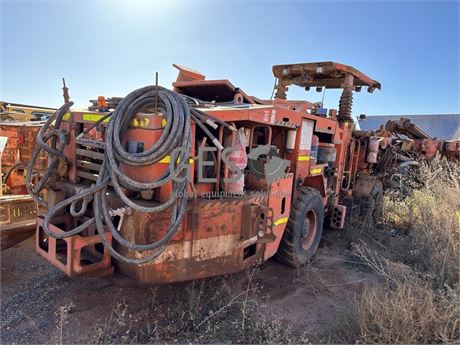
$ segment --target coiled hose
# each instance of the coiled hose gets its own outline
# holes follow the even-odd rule
[[[157,257],[178,230],[186,211],[187,201],[186,192],[188,184],[186,165],[191,155],[192,140],[191,125],[192,119],[208,135],[215,145],[221,148],[220,143],[205,126],[206,123],[215,129],[215,119],[196,109],[190,109],[184,97],[172,91],[156,86],[149,86],[133,91],[122,100],[110,117],[106,131],[104,160],[96,183],[49,208],[44,218],[43,229],[48,236],[56,238],[64,238],[80,233],[89,226],[95,223],[101,241],[114,258],[132,264],[141,264],[152,260]],[[137,244],[127,240],[119,233],[112,220],[114,213],[107,205],[106,193],[109,182],[111,183],[117,195],[126,205],[122,208],[151,213],[164,211],[171,208],[170,226],[165,235],[158,241],[148,244]],[[166,119],[166,125],[160,137],[149,150],[138,153],[130,153],[122,146],[122,139],[132,119],[141,109],[156,105],[159,111]],[[56,126],[52,129],[48,130],[52,120],[48,121],[39,133],[39,147],[32,157],[35,159],[43,148],[55,159],[50,164],[55,164],[51,170],[56,170],[57,165],[53,162],[62,156],[63,148],[61,144],[65,142],[65,137],[59,127],[63,115],[70,107],[66,104],[56,112]],[[169,169],[157,179],[146,183],[134,180],[120,170],[120,164],[137,167],[144,167],[157,163],[168,155],[171,156]],[[169,200],[157,206],[147,206],[136,203],[125,194],[125,189],[138,192],[157,188],[172,180],[173,191]],[[73,217],[82,217],[91,201],[93,201],[93,217],[71,230],[59,233],[50,231],[49,224],[58,211],[70,205],[70,212]],[[150,252],[140,258],[126,257],[113,248],[106,236],[107,229],[120,245],[137,252]],[[56,148],[54,144],[50,147],[45,143],[52,137],[58,137],[60,145]],[[44,186],[46,181],[33,188],[29,182],[31,196]],[[29,176],[34,164],[31,160],[28,166]],[[42,201],[36,194],[37,200]],[[51,171],[47,178],[52,175]],[[173,174],[178,178],[173,178]]]
[[[5,184],[6,184],[7,181],[12,172],[16,169],[20,167],[24,167],[25,166],[23,162],[21,161],[19,161],[14,164],[14,165],[9,168],[7,172],[3,175],[2,179],[2,183]]]
[[[37,135],[37,146],[33,152],[27,165],[26,182],[26,188],[33,199],[40,205],[47,206],[47,202],[39,196],[39,191],[43,189],[48,182],[50,178],[56,178],[59,161],[60,159],[64,158],[63,150],[64,150],[66,143],[66,134],[59,128],[64,116],[73,104],[73,102],[67,102],[52,115],[45,123],[39,131]],[[37,185],[33,186],[32,183],[33,168],[38,157],[42,150],[45,150],[49,156],[49,163],[47,172],[41,178]],[[46,143],[51,139],[50,146]],[[55,142],[57,138],[59,142]],[[51,127],[54,122],[54,125],[51,129]]]

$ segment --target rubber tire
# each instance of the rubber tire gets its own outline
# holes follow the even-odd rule
[[[321,196],[318,190],[310,187],[302,187],[298,197],[294,200],[286,228],[276,255],[277,260],[284,264],[294,268],[297,268],[304,264],[316,253],[322,236],[324,220],[324,208]],[[313,241],[308,249],[304,249],[301,242],[302,230],[307,213],[312,209],[316,214],[316,227]]]

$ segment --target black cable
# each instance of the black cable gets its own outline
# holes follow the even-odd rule
[[[192,116],[192,120],[193,118],[195,122],[203,131],[211,140],[216,147],[220,150],[222,150],[224,149],[222,145],[218,140],[206,127],[197,116],[193,115]]]
[[[12,172],[19,167],[22,166],[24,167],[25,165],[22,161],[18,161],[20,162],[17,162],[11,167],[9,169],[5,174],[2,179],[2,183],[5,184]]]
[[[94,128],[100,124],[105,120],[111,116],[113,112],[108,112],[110,113],[106,114],[93,123],[80,134],[78,135],[77,139],[82,138]]]
[[[56,175],[59,164],[59,159],[64,157],[63,151],[66,145],[66,140],[65,133],[59,128],[64,116],[73,104],[73,102],[67,102],[52,115],[45,123],[39,131],[37,135],[37,146],[34,150],[28,163],[26,169],[26,187],[28,192],[35,201],[41,205],[47,206],[47,202],[39,196],[40,190],[44,188],[50,178]],[[35,163],[42,150],[45,150],[50,156],[47,172],[41,178],[36,186],[32,186],[32,176]],[[59,138],[59,147],[56,147],[55,137]],[[51,144],[50,146],[46,144],[51,138]],[[54,122],[53,128],[50,128],[53,123]]]
[[[110,117],[106,130],[104,159],[96,183],[87,188],[49,208],[44,218],[43,229],[47,235],[56,238],[62,238],[78,234],[94,223],[103,244],[114,258],[132,264],[141,264],[152,260],[158,256],[180,227],[187,208],[187,189],[188,183],[186,166],[190,158],[192,145],[191,124],[192,119],[216,145],[221,148],[220,144],[213,134],[206,128],[205,124],[212,126],[213,121],[230,128],[231,126],[220,120],[216,120],[207,114],[196,109],[190,109],[184,97],[172,91],[156,86],[148,86],[134,91],[122,99],[113,113],[107,114],[98,120],[99,124],[106,118]],[[164,236],[158,241],[148,244],[136,244],[124,238],[113,223],[114,211],[109,208],[107,200],[107,189],[109,182],[125,206],[118,208],[126,211],[130,209],[138,212],[155,213],[171,209],[170,225]],[[167,120],[159,139],[148,150],[138,153],[129,153],[121,142],[134,116],[143,109],[156,105],[158,110]],[[51,120],[39,134],[40,149],[46,150],[56,161],[62,156],[65,133],[59,130],[58,124],[67,110],[60,112],[64,107],[57,111],[55,128],[50,129]],[[126,175],[120,168],[121,164],[136,167],[152,166],[170,155],[170,169],[157,179],[147,182],[140,182]],[[49,228],[50,222],[58,211],[69,206],[71,215],[78,218],[84,215],[91,200],[94,216],[75,228],[61,233],[52,232]],[[126,190],[139,192],[160,187],[168,182],[172,182],[172,192],[169,200],[154,206],[146,206],[138,203],[126,195]],[[134,258],[123,255],[110,244],[105,232],[109,232],[117,243],[139,254]],[[60,145],[56,148],[52,142],[50,147],[45,143],[50,139],[58,136]],[[77,137],[80,139],[97,125],[96,123]],[[82,205],[76,210],[77,203]],[[33,162],[28,167],[33,168]],[[51,170],[56,171],[57,166]],[[174,175],[179,179],[173,179]]]
[[[137,264],[149,261],[156,257],[177,231],[185,214],[187,200],[185,191],[187,186],[184,166],[188,163],[191,147],[191,118],[189,109],[183,98],[171,91],[162,88],[146,87],[134,91],[124,98],[113,113],[106,132],[105,158],[96,184],[83,190],[51,207],[45,215],[43,227],[45,233],[49,236],[56,238],[62,238],[78,234],[92,224],[96,222],[98,232],[104,245],[115,258],[130,263]],[[171,225],[165,236],[155,243],[144,245],[135,244],[123,238],[113,224],[111,214],[107,206],[106,191],[110,181],[117,194],[126,205],[135,210],[143,212],[161,212],[172,207],[171,218]],[[158,95],[158,105],[161,112],[166,117],[166,125],[158,141],[148,150],[141,153],[133,153],[127,152],[121,143],[121,139],[128,128],[133,116],[139,112],[142,108],[150,106],[155,102],[156,95]],[[158,206],[150,207],[139,205],[126,196],[124,188],[136,191],[148,190],[159,187],[172,179],[171,171],[179,171],[178,176],[183,178],[183,182],[173,181],[173,191],[170,200]],[[145,166],[157,163],[169,154],[171,157],[171,166],[174,170],[169,170],[157,180],[146,183],[136,181],[123,174],[119,168],[120,163],[132,166]],[[49,225],[57,211],[70,205],[71,216],[77,217],[83,215],[89,202],[94,199],[93,212],[95,217],[88,219],[82,224],[71,230],[60,233],[50,232]],[[141,259],[128,258],[118,253],[109,243],[105,234],[107,230],[111,233],[115,240],[122,245],[132,250],[139,251],[153,251],[152,255],[148,255]],[[62,152],[61,147],[56,149],[45,144],[50,137],[58,135],[61,142],[62,135],[57,129],[49,129],[50,121],[40,133],[40,147],[46,150],[50,155],[57,156]],[[174,156],[172,151],[176,148],[184,148],[178,155]],[[80,210],[76,212],[76,206],[78,202],[82,202]],[[101,118],[99,123],[105,119]]]

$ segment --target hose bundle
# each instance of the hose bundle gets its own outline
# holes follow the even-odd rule
[[[94,195],[94,203],[95,213],[96,227],[104,245],[115,258],[134,264],[145,263],[155,258],[178,230],[186,210],[187,200],[185,191],[187,187],[187,180],[184,175],[187,170],[183,168],[190,158],[191,144],[191,119],[189,107],[181,96],[169,90],[154,86],[149,86],[134,91],[124,98],[117,107],[109,122],[106,133],[106,142],[105,159],[96,185],[105,185]],[[159,240],[151,244],[143,245],[132,243],[121,236],[113,224],[111,215],[107,206],[106,191],[109,180],[111,181],[116,193],[126,205],[135,210],[142,212],[160,212],[172,207],[171,214],[170,226],[166,234]],[[174,172],[179,171],[178,175],[183,178],[180,183],[173,179],[173,191],[169,200],[157,206],[150,207],[139,205],[126,196],[122,188],[137,191],[147,190],[159,187],[170,181],[172,169],[167,169],[159,179],[146,183],[136,181],[127,176],[120,171],[119,164],[122,163],[131,166],[141,167],[155,164],[167,156],[171,154],[171,164],[174,168]],[[121,141],[134,115],[144,108],[156,105],[166,119],[166,125],[158,141],[149,149],[140,153],[130,153],[125,150]],[[117,242],[131,250],[140,251],[154,251],[151,255],[138,259],[128,258],[120,254],[111,246],[106,237],[104,223],[106,224],[110,232]],[[172,155],[175,148],[183,148],[178,155]]]
[[[38,195],[39,191],[43,189],[50,179],[55,177],[59,164],[59,160],[65,158],[63,153],[66,143],[66,136],[63,130],[59,129],[64,116],[73,104],[73,102],[67,102],[50,117],[40,129],[37,135],[37,147],[33,152],[27,165],[26,186],[28,192],[37,203],[43,206],[47,206],[47,202]],[[37,185],[33,186],[32,183],[33,168],[38,157],[42,150],[45,150],[49,156],[48,170],[41,178]],[[49,139],[52,139],[49,146],[47,143]],[[53,121],[55,126],[52,127]],[[55,142],[57,138],[59,142]]]
[[[189,160],[192,146],[191,121],[195,121],[216,146],[221,147],[220,143],[205,126],[205,123],[216,129],[215,119],[196,109],[190,109],[184,97],[174,92],[158,86],[149,86],[135,90],[123,98],[111,116],[106,129],[104,159],[96,183],[49,208],[44,218],[43,228],[48,237],[63,238],[80,233],[94,222],[102,242],[114,258],[133,264],[141,264],[156,258],[178,230],[186,211],[187,202],[186,191],[188,184],[185,166]],[[113,216],[118,212],[108,207],[106,194],[110,182],[117,195],[123,202],[125,206],[117,210],[133,210],[150,213],[161,212],[170,208],[171,212],[170,226],[165,235],[158,241],[148,244],[137,244],[127,240],[119,233],[113,222]],[[122,140],[134,116],[141,110],[153,106],[166,118],[166,124],[160,137],[149,150],[138,153],[128,152],[122,144]],[[28,166],[28,176],[31,175],[35,159],[43,148],[54,157],[61,157],[65,140],[59,128],[63,116],[70,107],[69,103],[58,110],[39,133],[39,144]],[[136,167],[151,166],[169,155],[171,156],[170,167],[158,179],[148,182],[140,182],[131,178],[121,171],[120,164]],[[93,216],[74,229],[60,233],[49,231],[49,224],[58,210],[70,206],[70,212],[73,217],[82,217],[91,201],[93,201]],[[125,189],[139,192],[159,187],[172,180],[173,190],[169,200],[161,204],[153,206],[146,206],[135,202],[126,195]],[[138,252],[150,252],[140,258],[126,257],[113,248],[106,236],[107,229],[118,243],[131,250]],[[38,185],[33,189],[29,179],[28,183],[29,193],[42,203],[45,202],[38,197]],[[58,148],[46,145],[46,140],[57,135],[60,144]],[[55,117],[56,121],[54,129],[48,129]],[[53,160],[50,165],[50,171],[57,168]],[[46,182],[40,182],[42,189]],[[229,127],[226,123],[218,120],[223,124]],[[172,173],[178,177],[173,179]]]

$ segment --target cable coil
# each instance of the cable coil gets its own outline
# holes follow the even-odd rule
[[[44,218],[43,229],[46,235],[59,239],[75,235],[80,233],[94,223],[103,244],[114,258],[132,264],[141,264],[152,260],[157,257],[178,230],[186,211],[187,202],[186,191],[188,184],[186,165],[191,155],[192,140],[191,121],[196,121],[201,129],[207,121],[213,123],[204,113],[192,108],[192,115],[185,98],[174,92],[158,86],[148,86],[136,90],[124,97],[111,115],[106,129],[104,158],[97,182],[90,187],[80,190],[74,195],[50,207]],[[58,160],[62,159],[66,138],[65,133],[59,127],[64,115],[73,103],[69,102],[59,109],[47,122],[38,135],[38,145],[28,165],[27,186],[30,194],[41,204],[47,204],[37,193],[48,183],[49,178],[56,175]],[[114,210],[109,208],[106,195],[109,182],[124,204],[124,208],[142,212],[154,213],[171,209],[170,225],[164,236],[156,242],[148,244],[137,244],[127,240],[121,235],[113,223]],[[160,138],[148,150],[138,153],[131,153],[124,148],[122,141],[134,116],[143,109],[155,106],[167,121]],[[139,167],[151,166],[169,155],[171,158],[170,167],[158,179],[148,182],[139,182],[128,176],[120,169],[120,165]],[[93,201],[93,216],[72,230],[59,232],[49,230],[49,224],[59,210],[70,206],[70,212],[73,217],[82,217],[91,201]],[[137,203],[127,196],[125,190],[139,192],[160,187],[171,180],[173,188],[170,199],[163,203],[153,206],[147,206]],[[48,171],[36,187],[32,186],[30,179],[35,161],[41,150],[46,150],[51,157]],[[107,230],[120,245],[137,252],[150,252],[132,258],[121,254],[111,245],[106,234]],[[209,135],[216,146],[220,144],[210,131],[204,132]],[[58,139],[58,146],[54,138],[48,146],[47,141],[53,137]],[[55,128],[50,127],[55,118]]]

